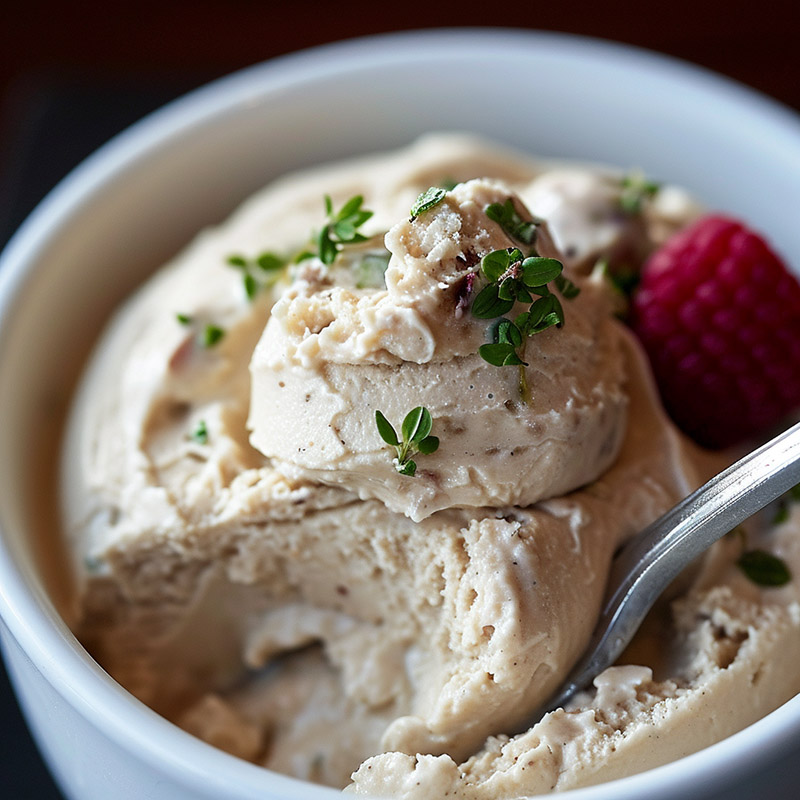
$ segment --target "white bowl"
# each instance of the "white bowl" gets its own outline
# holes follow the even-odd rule
[[[8,245],[0,267],[0,516],[0,603],[2,638],[9,670],[36,739],[67,796],[82,799],[201,798],[322,800],[338,793],[271,773],[215,750],[159,718],[108,677],[75,640],[56,609],[62,606],[54,574],[53,466],[60,420],[78,369],[104,319],[121,298],[205,224],[221,219],[255,188],[290,168],[404,144],[429,129],[469,129],[545,156],[563,156],[632,166],[689,188],[708,205],[741,216],[765,232],[790,263],[800,264],[797,210],[800,206],[800,120],[776,103],[700,69],[634,49],[566,36],[514,31],[455,31],[392,35],[328,46],[253,67],[188,95],[129,129],[81,165],[44,200]],[[763,796],[758,776],[767,770],[786,781],[786,795],[773,782],[770,796],[796,796],[791,789],[800,774],[787,759],[800,743],[800,696],[757,723],[707,750],[644,774],[565,795],[583,800],[612,800]],[[43,547],[52,569],[41,568]]]

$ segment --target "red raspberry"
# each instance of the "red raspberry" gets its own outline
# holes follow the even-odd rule
[[[800,406],[800,285],[760,237],[736,221],[719,216],[706,216],[679,233],[653,254],[643,268],[641,282],[633,299],[631,323],[650,359],[664,405],[677,424],[696,441],[708,447],[725,447],[762,432]]]

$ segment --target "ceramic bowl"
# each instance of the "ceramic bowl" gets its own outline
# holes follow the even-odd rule
[[[217,800],[322,800],[338,793],[266,771],[215,750],[161,719],[108,677],[76,641],[65,622],[71,612],[60,588],[53,468],[59,441],[59,423],[80,366],[109,313],[127,293],[206,224],[221,220],[250,192],[289,169],[398,146],[429,130],[470,130],[542,156],[574,158],[642,168],[649,175],[685,186],[707,205],[743,217],[765,233],[790,263],[800,264],[797,210],[800,206],[800,122],[791,112],[743,87],[683,63],[630,48],[567,36],[518,31],[474,30],[390,35],[332,45],[271,61],[222,79],[173,103],[119,135],[76,169],[42,202],[5,249],[0,268],[0,526],[0,605],[3,645],[9,671],[35,738],[66,796],[82,800],[207,798]],[[706,750],[647,773],[565,795],[576,800],[763,797],[762,775],[769,773],[773,798],[800,776],[791,759],[800,742],[800,696],[757,723]]]

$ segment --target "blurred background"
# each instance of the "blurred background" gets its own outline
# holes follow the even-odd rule
[[[492,26],[550,30],[604,38],[651,49],[698,64],[746,84],[800,111],[800,21],[796,2],[713,2],[674,0],[670,4],[629,0],[622,2],[494,3],[478,8],[467,2],[372,0],[279,3],[256,0],[172,0],[111,3],[97,0],[5,0],[0,15],[0,247],[45,193],[78,162],[121,129],[176,96],[241,67],[322,43],[383,32],[424,28]],[[60,800],[31,741],[0,666],[0,797],[9,800]]]

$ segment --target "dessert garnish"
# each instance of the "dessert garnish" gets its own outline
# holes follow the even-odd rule
[[[537,221],[531,221],[523,220],[514,207],[513,201],[510,197],[504,204],[494,203],[487,206],[485,210],[486,214],[490,219],[499,224],[508,236],[530,246],[535,242]]]
[[[631,215],[640,213],[644,202],[653,198],[660,188],[660,183],[647,179],[643,173],[636,171],[627,174],[621,180],[622,192],[620,196],[620,206],[623,211]]]
[[[272,286],[280,277],[287,264],[286,260],[271,252],[264,252],[254,258],[248,258],[240,254],[232,254],[227,259],[227,264],[241,270],[245,293],[248,299],[252,300],[261,288]]]
[[[195,427],[190,434],[190,438],[194,441],[200,444],[207,444],[208,440],[208,432],[206,423],[204,419],[200,419],[197,423]]]
[[[800,405],[800,284],[760,236],[733,219],[714,215],[702,218],[667,241],[644,265],[640,285],[633,299],[631,323],[649,357],[665,407],[679,426],[700,444],[719,449],[763,433]]]
[[[202,333],[201,342],[205,348],[210,348],[218,344],[225,334],[225,330],[219,326],[214,324],[207,324],[204,328]]]
[[[762,587],[780,587],[791,581],[791,573],[786,563],[778,557],[766,551],[758,549],[744,551],[737,561],[737,565],[752,582]]]
[[[210,348],[216,345],[225,335],[225,330],[220,326],[213,324],[207,324],[197,338],[198,343],[205,348]],[[195,321],[192,316],[178,311],[175,316],[178,323],[186,327],[193,326]]]
[[[412,206],[410,212],[410,222],[413,222],[418,216],[434,207],[442,201],[448,192],[442,187],[431,187],[424,192],[420,194]]]
[[[502,319],[492,329],[492,342],[479,347],[479,354],[485,361],[496,366],[515,365],[519,367],[520,396],[528,403],[530,396],[524,369],[527,364],[524,359],[525,342],[528,338],[553,326],[561,327],[564,322],[564,313],[560,300],[547,285],[551,283],[565,299],[571,299],[579,295],[579,288],[562,274],[563,266],[559,260],[538,256],[525,257],[517,247],[488,252],[481,260],[481,272],[489,282],[477,295],[472,305],[472,315],[480,319]],[[513,322],[503,317],[517,302],[530,303],[528,310],[519,314]]]
[[[376,410],[375,415],[377,429],[383,441],[395,448],[397,456],[394,460],[397,471],[401,474],[409,476],[415,476],[417,465],[410,457],[418,453],[426,455],[435,452],[439,446],[439,439],[435,436],[430,435],[432,428],[432,418],[430,412],[425,407],[416,407],[407,414],[402,423],[401,430],[402,442],[398,437],[395,429],[380,410]]]
[[[326,194],[324,198],[325,211],[328,221],[316,237],[317,251],[305,250],[295,257],[295,261],[299,262],[308,258],[316,256],[327,266],[333,264],[344,245],[364,242],[369,239],[357,230],[373,216],[373,212],[362,208],[363,202],[363,195],[355,195],[346,202],[338,212],[334,212],[333,204],[330,196]]]

